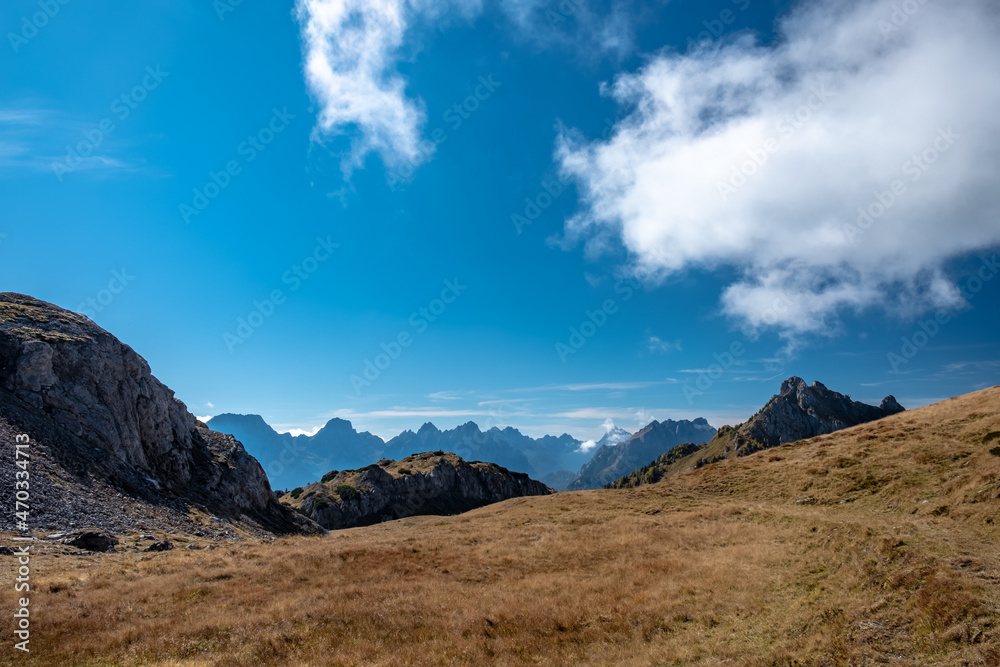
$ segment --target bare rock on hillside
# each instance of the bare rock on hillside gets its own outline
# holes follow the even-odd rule
[[[366,525],[415,515],[438,514],[455,514],[516,497],[552,494],[553,490],[523,473],[515,473],[493,463],[468,462],[453,454],[437,452],[411,455],[398,462],[386,459],[360,470],[333,472],[321,481],[293,491],[282,499],[328,530]]]
[[[74,512],[83,507],[104,529],[121,530],[134,526],[138,520],[149,522],[184,523],[193,508],[237,522],[249,522],[249,528],[271,533],[315,531],[319,528],[277,503],[261,467],[234,438],[208,430],[153,374],[143,357],[83,316],[19,293],[0,293],[0,446],[12,455],[17,434],[31,437],[32,521],[61,529],[80,524]],[[6,502],[13,487],[13,465],[0,468],[0,502]],[[0,529],[11,530],[12,517],[3,516]]]

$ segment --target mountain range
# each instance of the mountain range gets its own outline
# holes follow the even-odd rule
[[[441,450],[454,453],[464,459],[486,461],[549,483],[546,477],[555,474],[572,481],[576,471],[591,458],[590,452],[581,449],[583,443],[567,434],[532,438],[511,427],[493,427],[485,431],[472,421],[449,430],[441,430],[431,423],[425,423],[415,432],[407,429],[387,442],[368,432],[358,432],[349,421],[334,418],[313,436],[278,433],[258,415],[227,414],[212,417],[207,423],[210,428],[236,436],[261,463],[275,488],[288,489],[315,481],[330,470],[357,469],[384,458],[397,460],[418,452]],[[620,429],[611,429],[617,436],[628,433]]]
[[[703,417],[692,420],[679,420],[654,421],[624,441],[604,444],[597,448],[591,460],[581,468],[575,479],[567,486],[567,490],[579,490],[599,488],[651,460],[685,443],[706,443],[716,434],[716,430]]]
[[[612,488],[626,488],[655,482],[661,479],[733,458],[744,457],[762,450],[839,431],[843,429],[873,421],[905,411],[893,395],[886,396],[877,407],[852,400],[850,396],[829,389],[817,380],[810,386],[801,378],[793,376],[782,383],[779,393],[773,396],[764,407],[743,424],[722,427],[706,444],[685,444],[661,455],[650,463],[608,484]]]
[[[904,411],[891,395],[875,407],[794,376],[782,383],[780,392],[746,423],[716,430],[703,419],[654,421],[633,435],[610,424],[600,442],[583,443],[568,435],[531,438],[512,427],[482,430],[473,421],[444,432],[428,422],[415,432],[408,430],[386,442],[342,419],[332,419],[313,436],[278,434],[257,415],[221,415],[202,425],[153,374],[141,356],[85,317],[23,295],[0,293],[0,429],[11,449],[19,434],[30,435],[33,445],[32,495],[40,509],[34,515],[41,525],[68,527],[85,523],[118,530],[127,525],[184,526],[196,535],[207,530],[197,517],[210,516],[209,534],[323,531],[315,522],[277,501],[272,490],[288,480],[292,486],[363,481],[362,497],[350,518],[322,515],[325,524],[348,525],[407,515],[426,502],[435,507],[468,507],[506,497],[547,492],[546,488],[578,490],[608,485],[636,485],[801,439],[819,436]],[[422,452],[434,463],[410,478],[413,456]],[[560,484],[523,481],[542,473]],[[390,472],[380,477],[372,466],[382,464]],[[332,498],[337,489],[318,488]],[[444,478],[454,478],[453,486],[440,485]]]
[[[407,430],[387,441],[368,432],[358,432],[349,421],[337,418],[331,420],[313,436],[278,433],[258,415],[244,415],[225,413],[207,421],[209,428],[234,435],[261,462],[274,488],[287,490],[316,481],[331,470],[351,470],[361,468],[381,459],[399,460],[414,453],[439,450],[453,453],[466,460],[489,462],[519,473],[524,473],[558,491],[598,488],[680,444],[707,442],[717,431],[704,419],[652,422],[635,435],[610,423],[600,441],[585,443],[567,434],[530,438],[513,427],[482,429],[472,421],[444,431],[428,421],[416,431]]]
[[[235,435],[262,463],[275,488],[291,488],[314,482],[331,471],[358,469],[380,459],[399,460],[418,452],[449,451],[464,459],[489,462],[518,473],[525,473],[557,491],[594,489],[617,483],[639,469],[655,478],[671,472],[831,432],[891,415],[904,409],[889,395],[877,406],[865,405],[815,382],[809,387],[802,378],[792,377],[782,383],[780,390],[757,414],[743,424],[716,429],[704,419],[653,421],[634,435],[609,423],[605,435],[597,442],[584,443],[567,434],[532,439],[511,426],[484,431],[472,421],[445,431],[428,422],[415,431],[407,430],[387,442],[369,432],[359,432],[345,419],[332,419],[314,436],[279,434],[258,415],[223,414],[209,420],[208,427]]]

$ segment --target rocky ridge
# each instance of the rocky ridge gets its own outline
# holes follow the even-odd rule
[[[437,514],[455,514],[512,498],[553,493],[551,489],[521,473],[512,472],[496,464],[480,462],[468,462],[454,454],[437,451],[408,456],[399,461],[385,459],[359,470],[330,472],[320,481],[295,489],[281,497],[281,502],[301,512],[328,530],[367,525],[416,515]]]
[[[636,469],[608,484],[609,488],[625,488],[658,481],[666,477],[731,458],[745,456],[787,443],[823,435],[905,411],[892,395],[884,397],[878,407],[852,400],[850,396],[833,391],[817,381],[810,386],[801,378],[793,376],[782,383],[779,394],[773,396],[764,407],[746,422],[737,426],[723,426],[706,444],[687,443],[663,454],[644,467]]]

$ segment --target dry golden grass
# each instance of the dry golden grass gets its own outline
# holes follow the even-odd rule
[[[40,556],[34,567],[32,654],[8,659],[24,665],[612,665],[1000,665],[1000,517],[1000,457],[990,453],[1000,430],[1000,389],[995,388],[835,434],[716,464],[659,484],[626,491],[592,491],[514,500],[453,517],[420,517],[313,538],[285,538],[274,543],[229,545],[210,551],[177,550],[155,555],[126,552],[103,556]],[[11,591],[11,567],[3,567],[0,585]]]

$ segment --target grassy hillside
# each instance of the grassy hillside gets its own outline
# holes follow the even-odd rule
[[[832,434],[709,465],[656,484],[625,490],[601,490],[516,499],[453,517],[421,517],[333,533],[325,538],[284,538],[272,543],[234,544],[210,550],[57,557],[59,546],[33,560],[32,654],[17,657],[18,664],[322,665],[867,665],[999,665],[1000,656],[1000,388],[994,388]],[[13,590],[12,561],[1,561],[0,586]],[[9,614],[2,631],[11,637]]]

